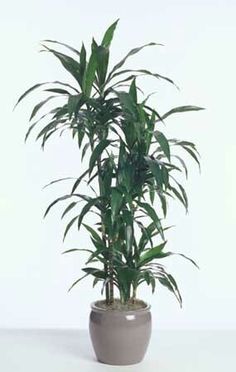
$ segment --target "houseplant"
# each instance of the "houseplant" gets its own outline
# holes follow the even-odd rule
[[[155,43],[150,43],[131,50],[126,56],[113,67],[109,66],[110,47],[118,20],[107,29],[100,45],[93,38],[89,58],[84,43],[79,51],[66,44],[47,39],[43,43],[43,50],[53,54],[73,77],[75,81],[74,85],[58,81],[36,84],[25,92],[19,99],[17,104],[30,93],[40,88],[47,94],[46,98],[34,107],[30,117],[30,123],[38,116],[37,120],[31,124],[25,138],[41,125],[36,139],[41,141],[42,148],[54,134],[70,131],[73,139],[77,142],[83,158],[89,158],[89,166],[78,176],[69,192],[53,201],[45,211],[45,217],[54,205],[62,201],[68,202],[62,216],[71,213],[73,217],[65,228],[64,239],[72,226],[76,225],[78,230],[85,228],[90,235],[92,243],[90,249],[79,248],[67,250],[63,253],[87,251],[88,259],[82,275],[71,285],[70,290],[85,277],[93,276],[93,285],[101,284],[105,299],[93,304],[90,319],[90,333],[98,360],[111,364],[131,364],[139,362],[143,357],[149,341],[151,328],[151,318],[149,305],[137,298],[137,289],[144,281],[154,292],[157,282],[168,288],[182,305],[182,299],[176,282],[172,275],[167,272],[160,260],[176,253],[167,251],[165,232],[169,227],[163,225],[167,214],[167,200],[174,198],[180,201],[187,211],[188,205],[187,194],[177,175],[183,174],[187,177],[187,165],[178,151],[180,149],[199,163],[198,153],[194,144],[186,140],[167,139],[161,129],[166,118],[177,113],[203,109],[196,106],[186,106],[176,107],[162,115],[148,104],[149,96],[140,98],[142,94],[137,82],[140,75],[148,75],[175,85],[171,79],[144,69],[134,70],[124,68],[126,60],[148,46],[160,45]],[[55,101],[59,98],[64,99],[64,103],[39,116],[41,111],[49,101]],[[83,180],[87,182],[89,193],[85,195],[80,193],[80,185]],[[96,220],[92,225],[85,223],[88,212],[93,212]],[[58,51],[58,46],[68,49],[67,55]],[[83,201],[83,207],[78,209],[78,201]],[[191,258],[180,255],[197,266]],[[51,184],[64,180],[60,179],[51,182]]]

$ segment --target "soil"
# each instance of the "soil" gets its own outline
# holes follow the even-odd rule
[[[143,309],[143,308],[147,307],[147,305],[144,301],[137,299],[134,300],[136,301],[131,300],[128,302],[124,304],[121,303],[119,299],[115,299],[113,304],[107,305],[109,304],[106,304],[105,300],[97,301],[95,304],[97,307],[106,310],[112,310],[127,311]]]

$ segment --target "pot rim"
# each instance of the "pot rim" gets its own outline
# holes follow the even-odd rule
[[[146,306],[142,308],[138,309],[123,310],[115,309],[107,309],[98,307],[96,304],[96,303],[101,300],[96,300],[91,303],[91,308],[93,311],[107,313],[115,313],[124,314],[129,313],[127,314],[133,313],[137,313],[149,311],[151,307],[151,305],[147,303],[148,302],[142,300],[145,304]]]

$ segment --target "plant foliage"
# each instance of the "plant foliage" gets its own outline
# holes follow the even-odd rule
[[[69,249],[63,253],[86,251],[88,255],[86,266],[82,269],[83,275],[72,284],[71,289],[82,279],[92,275],[95,285],[100,281],[108,303],[114,302],[114,286],[118,289],[121,301],[125,303],[132,298],[135,300],[138,286],[144,282],[155,291],[157,281],[170,290],[181,304],[182,300],[176,281],[166,270],[162,263],[162,259],[174,254],[166,249],[167,243],[165,233],[168,228],[163,225],[167,214],[169,200],[176,199],[188,210],[188,198],[182,183],[182,175],[188,177],[188,170],[183,156],[188,154],[199,166],[199,155],[194,144],[190,142],[166,137],[162,130],[164,120],[177,113],[202,110],[202,107],[192,106],[176,107],[163,114],[148,105],[147,101],[149,97],[140,97],[140,89],[138,85],[139,76],[147,75],[174,85],[172,80],[160,74],[141,69],[123,69],[127,60],[145,48],[160,44],[150,43],[133,49],[114,66],[110,67],[110,48],[118,20],[107,29],[99,45],[93,38],[90,51],[86,50],[84,44],[77,50],[63,43],[47,39],[43,43],[44,51],[56,57],[74,80],[74,84],[58,81],[36,84],[25,92],[19,99],[17,103],[35,90],[41,89],[47,96],[33,108],[30,118],[30,126],[25,139],[34,131],[38,130],[36,139],[40,141],[43,149],[50,138],[65,131],[70,132],[73,139],[77,141],[82,157],[89,156],[89,167],[74,180],[72,190],[51,203],[47,209],[45,215],[49,212],[54,205],[63,201],[69,202],[61,217],[71,214],[71,219],[65,230],[64,239],[73,225],[79,230],[84,227],[91,236],[91,247]],[[86,215],[93,211],[98,219],[96,224],[92,226],[85,223]],[[79,192],[81,181],[86,181],[92,192],[84,196]],[[55,102],[54,108],[40,116],[48,101]],[[57,47],[64,47],[68,54],[57,51]],[[51,182],[51,184],[64,180],[60,179]],[[181,255],[195,264],[193,260]],[[60,104],[55,103],[60,99]],[[98,186],[98,192],[94,189]]]

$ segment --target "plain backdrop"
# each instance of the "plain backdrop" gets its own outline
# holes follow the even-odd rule
[[[187,0],[109,1],[49,0],[33,1],[23,0],[2,2],[0,12],[0,42],[1,48],[0,71],[1,117],[0,150],[0,327],[66,327],[87,328],[90,303],[100,297],[100,288],[92,289],[91,280],[87,279],[68,293],[68,289],[72,282],[80,276],[86,256],[78,254],[60,255],[63,250],[71,248],[88,248],[89,240],[85,231],[71,231],[66,242],[62,244],[62,236],[66,221],[61,221],[62,205],[54,209],[47,219],[43,221],[43,214],[48,203],[70,190],[70,181],[42,190],[44,185],[54,179],[68,176],[77,177],[83,169],[76,144],[67,136],[52,140],[43,153],[33,136],[25,146],[24,139],[32,106],[42,97],[36,94],[32,95],[13,113],[13,107],[20,94],[36,82],[56,80],[70,81],[70,77],[54,57],[46,53],[39,53],[41,39],[56,39],[80,48],[83,39],[87,46],[93,36],[100,41],[104,31],[115,19],[120,18],[111,51],[111,64],[120,60],[129,49],[151,41],[161,42],[166,46],[146,49],[127,63],[130,68],[146,68],[173,78],[180,87],[179,91],[165,83],[148,78],[143,81],[146,93],[156,91],[150,102],[162,113],[178,105],[193,104],[206,107],[205,111],[174,116],[166,121],[166,136],[195,141],[201,154],[202,170],[201,175],[193,162],[189,160],[190,175],[186,186],[190,204],[188,216],[177,202],[171,206],[167,222],[176,225],[168,237],[169,250],[188,254],[198,262],[200,270],[195,269],[191,264],[177,257],[166,259],[165,263],[177,280],[184,299],[183,309],[179,308],[172,294],[158,286],[156,293],[152,295],[149,287],[143,287],[138,295],[152,304],[154,328],[191,329],[214,328],[236,328],[236,317],[235,263],[236,259],[235,232],[236,224],[236,177],[235,173],[236,153],[235,137],[236,133],[235,113],[236,61],[236,2],[232,0]],[[87,222],[93,223],[92,216],[88,216]]]

